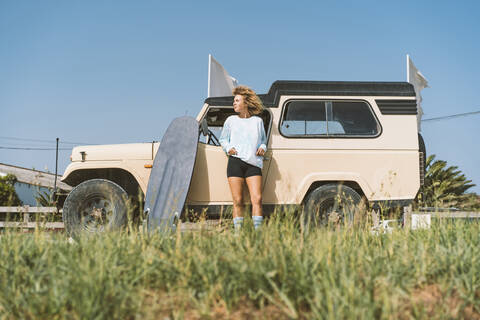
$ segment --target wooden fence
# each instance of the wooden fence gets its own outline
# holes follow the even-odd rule
[[[433,208],[430,210],[421,210],[413,212],[411,206],[405,206],[404,209],[403,219],[404,227],[411,229],[424,228],[429,228],[431,224],[431,219],[480,219],[480,212],[466,211],[460,211],[456,209],[437,209]]]
[[[57,214],[62,212],[59,212],[56,207],[39,207],[21,206],[19,207],[0,207],[0,213],[10,214],[17,215],[23,215],[22,221],[0,221],[0,228],[6,228],[10,227],[13,228],[32,229],[38,227],[48,229],[63,229],[64,227],[63,222],[53,222],[43,221],[46,219],[39,219],[38,216],[40,214]]]
[[[59,212],[56,207],[39,207],[21,206],[19,207],[0,207],[0,213],[19,215],[23,215],[22,221],[0,221],[0,228],[10,228],[32,229],[38,227],[46,229],[64,229],[64,222],[48,222],[43,218],[39,219],[38,214],[61,214],[61,209]],[[480,212],[472,212],[451,210],[449,211],[417,211],[413,212],[410,205],[404,208],[403,220],[387,220],[381,221],[376,218],[373,224],[377,228],[381,226],[388,226],[389,222],[403,223],[403,226],[410,229],[425,228],[430,227],[431,219],[441,218],[454,219],[480,219]],[[185,223],[182,227],[187,229],[191,223]]]

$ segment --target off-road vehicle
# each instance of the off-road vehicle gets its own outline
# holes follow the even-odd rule
[[[356,205],[363,198],[372,206],[384,202],[390,205],[403,205],[413,200],[423,182],[425,147],[417,128],[417,105],[413,86],[405,82],[337,82],[315,81],[275,81],[267,94],[259,95],[265,107],[262,117],[268,140],[268,150],[264,158],[263,175],[263,204],[266,211],[278,205],[303,206],[305,214],[317,221],[324,221],[341,211],[338,206],[347,201]],[[125,199],[146,193],[152,165],[159,142],[130,144],[81,146],[73,148],[70,163],[61,180],[74,188],[65,201],[64,218],[67,228],[81,224],[86,228],[118,227],[125,223],[126,210]],[[227,157],[217,141],[226,117],[234,114],[232,96],[207,98],[196,119],[201,124],[208,125],[208,135],[200,134],[194,169],[185,205],[190,208],[207,207],[207,214],[218,214],[219,209],[233,204],[226,176]],[[352,218],[344,213],[340,218]]]

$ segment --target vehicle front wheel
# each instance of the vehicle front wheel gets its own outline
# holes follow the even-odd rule
[[[66,199],[63,208],[63,219],[66,232],[71,236],[75,236],[82,232],[91,233],[98,233],[106,231],[112,231],[120,229],[126,224],[127,216],[127,203],[128,195],[120,186],[115,183],[108,180],[100,179],[92,179],[84,182],[75,187],[69,194]]]
[[[355,214],[363,198],[353,189],[345,185],[339,184],[327,184],[319,187],[310,192],[304,203],[303,212],[303,220],[304,226],[308,228],[313,227],[332,225],[336,226],[345,225],[350,225],[354,222]]]

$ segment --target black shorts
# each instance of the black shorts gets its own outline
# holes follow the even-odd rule
[[[227,168],[227,177],[239,177],[244,178],[252,176],[262,176],[262,172],[260,168],[245,162],[238,158],[237,157],[229,156]]]

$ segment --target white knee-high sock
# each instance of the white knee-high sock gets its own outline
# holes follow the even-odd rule
[[[252,216],[253,224],[254,224],[254,228],[257,229],[262,225],[263,220],[263,216]]]
[[[244,219],[243,217],[237,217],[233,219],[234,227],[235,230],[240,230],[242,227]]]

